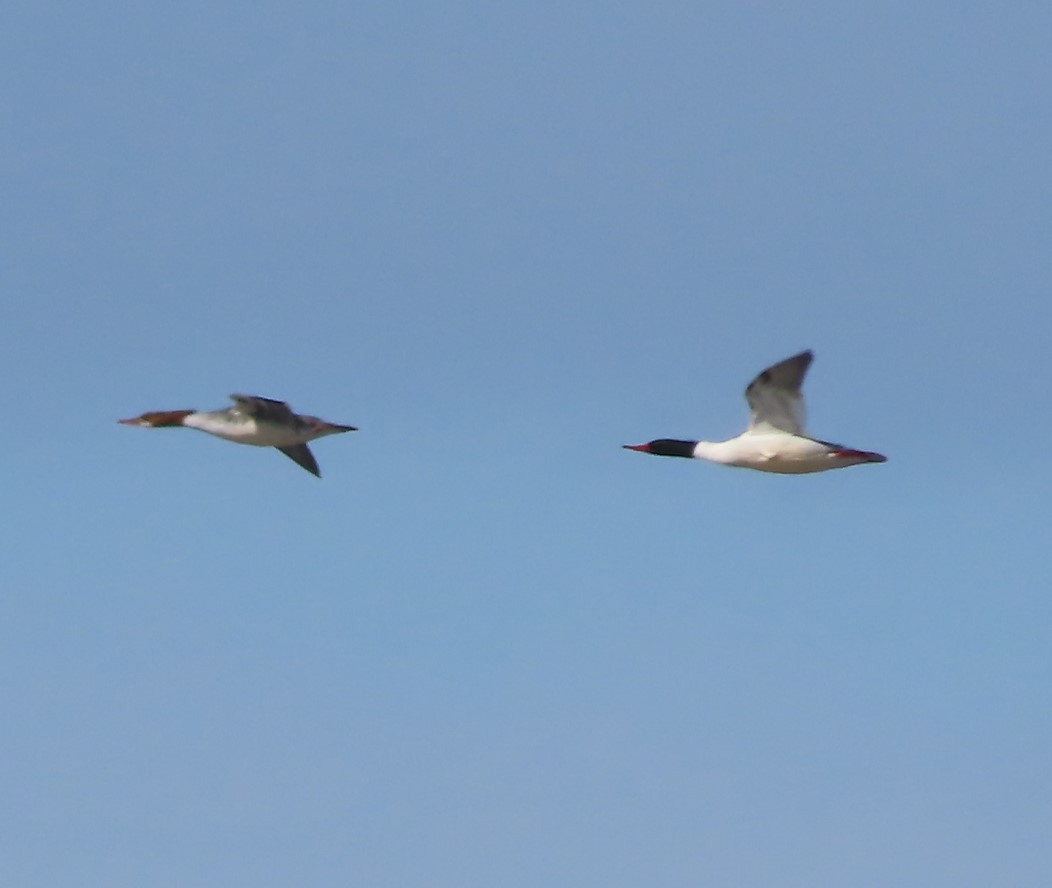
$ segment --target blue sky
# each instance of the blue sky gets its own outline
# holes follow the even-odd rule
[[[15,886],[604,886],[1045,886],[1052,882],[1050,648],[1048,339],[1052,326],[1051,11],[1040,4],[529,3],[8,3],[0,17],[4,80],[0,365],[12,431],[5,444],[1,614],[0,883]],[[817,351],[807,386],[813,434],[889,455],[888,464],[789,479],[628,453],[619,446],[656,437],[729,438],[745,425],[744,385],[761,368],[806,347]],[[234,390],[270,396],[362,431],[317,443],[321,482],[274,452],[232,446],[195,432],[129,430],[114,421],[149,409],[217,409]]]

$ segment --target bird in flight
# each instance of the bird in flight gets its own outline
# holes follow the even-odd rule
[[[745,396],[750,408],[750,420],[747,429],[737,437],[721,442],[657,439],[641,445],[623,445],[627,449],[656,455],[702,459],[721,464],[780,474],[806,474],[868,463],[883,463],[887,458],[879,453],[855,449],[810,437],[805,434],[805,409],[800,389],[814,355],[809,349],[763,370],[746,388]]]
[[[264,447],[274,447],[311,473],[320,478],[318,465],[307,443],[323,436],[358,430],[354,426],[331,423],[312,416],[295,414],[286,402],[256,396],[232,394],[233,407],[214,411],[176,410],[148,412],[134,418],[119,420],[121,424],[145,427],[185,427],[197,429],[232,442]]]

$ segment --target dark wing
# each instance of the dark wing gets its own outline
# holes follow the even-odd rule
[[[805,419],[804,403],[800,390],[807,371],[813,359],[813,354],[809,349],[763,370],[747,387],[745,394],[751,413],[748,431],[767,431],[774,429],[797,435],[804,435]]]
[[[280,447],[276,448],[312,474],[320,478],[320,473],[319,468],[314,456],[310,450],[307,444],[298,444],[285,447]]]
[[[282,424],[295,424],[296,415],[292,411],[287,403],[262,397],[239,394],[233,394],[229,397],[238,405],[235,409],[252,418]]]

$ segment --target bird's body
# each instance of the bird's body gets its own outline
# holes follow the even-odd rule
[[[722,464],[780,474],[807,474],[871,462],[884,462],[887,458],[877,453],[854,449],[812,438],[804,434],[804,406],[800,388],[814,355],[809,350],[765,369],[747,386],[746,395],[751,411],[749,427],[741,435],[723,442],[687,441],[672,439],[658,439],[642,445],[625,445],[626,448],[656,455],[702,459]]]
[[[327,435],[357,430],[352,426],[330,423],[313,416],[295,414],[287,403],[257,396],[235,394],[230,396],[234,403],[233,407],[215,411],[201,411],[185,410],[149,412],[138,417],[118,421],[123,424],[147,427],[184,427],[197,429],[231,442],[263,447],[275,447],[309,472],[320,477],[317,462],[307,446],[308,442]]]

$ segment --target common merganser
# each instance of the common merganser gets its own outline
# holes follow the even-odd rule
[[[639,445],[623,445],[628,449],[656,455],[702,459],[722,464],[781,474],[801,474],[818,472],[866,463],[881,463],[887,461],[885,456],[807,437],[804,433],[804,405],[800,390],[806,373],[813,359],[813,353],[808,350],[780,362],[761,372],[748,386],[745,393],[751,412],[749,426],[741,435],[723,442],[692,441],[660,439]]]
[[[187,427],[200,430],[232,442],[264,447],[274,447],[311,473],[320,477],[318,465],[306,442],[325,436],[358,430],[353,426],[330,423],[313,416],[294,414],[286,402],[256,396],[231,394],[235,406],[222,410],[206,412],[190,410],[148,412],[134,418],[119,420],[121,424],[148,427]]]

